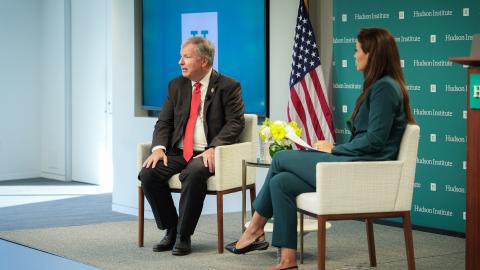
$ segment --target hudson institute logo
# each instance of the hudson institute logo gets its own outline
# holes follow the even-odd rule
[[[473,40],[473,35],[467,34],[468,33],[460,34],[454,33],[456,34],[445,34],[444,39],[447,42],[464,41],[469,41]]]
[[[416,162],[418,163],[416,164],[427,165],[437,166],[446,167],[453,167],[453,163],[452,161],[444,160],[438,160],[434,158],[432,159],[426,159],[423,157],[421,158],[417,158]]]
[[[453,11],[451,10],[414,10],[413,12],[413,16],[414,18],[423,17],[434,17],[447,16],[451,16],[453,15]]]
[[[410,91],[421,91],[421,86],[419,85],[407,85],[407,90]]]
[[[181,31],[183,41],[193,36],[202,36],[210,40],[216,48],[215,52],[214,63],[214,68],[219,71],[218,64],[218,53],[219,49],[218,42],[218,16],[217,12],[205,12],[201,13],[181,13],[181,24],[182,28]]]
[[[334,83],[333,86],[334,89],[353,89],[357,90],[361,89],[362,85],[353,83]]]
[[[452,143],[466,143],[466,137],[464,137],[453,135],[446,134],[445,137],[445,142]]]
[[[414,211],[417,212],[421,213],[437,215],[442,216],[448,216],[452,217],[453,216],[453,212],[449,210],[433,208],[429,208],[424,206],[417,205],[414,205]]]
[[[427,116],[446,117],[453,117],[453,112],[444,110],[440,110],[432,109],[428,110],[421,108],[415,108],[413,109],[414,115],[423,116]]]
[[[356,38],[354,37],[344,37],[338,38],[334,37],[333,40],[333,44],[354,44],[356,42]]]
[[[466,193],[464,187],[457,187],[456,185],[450,186],[452,185],[445,185],[445,190],[446,192],[461,193]]]
[[[403,36],[405,35],[401,35],[394,38],[397,43],[402,43],[417,42],[421,42],[421,40],[422,40],[420,36],[409,35]]]
[[[413,62],[413,66],[416,67],[451,67],[453,66],[453,62],[447,60],[441,59],[432,59],[428,60],[422,59],[414,59]]]
[[[389,13],[355,13],[354,15],[354,19],[357,20],[383,20],[391,18]]]
[[[335,133],[338,134],[347,135],[351,135],[350,129],[349,131],[347,128],[343,128],[341,129],[335,128]]]
[[[462,86],[446,84],[445,87],[445,91],[448,92],[466,92],[466,86]]]

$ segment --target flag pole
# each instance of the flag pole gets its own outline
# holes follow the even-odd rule
[[[304,0],[304,3],[307,10],[308,10],[309,6],[309,0]]]

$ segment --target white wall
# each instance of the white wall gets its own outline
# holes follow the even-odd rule
[[[40,175],[41,116],[42,98],[39,90],[42,82],[40,73],[42,48],[41,25],[42,8],[40,0],[0,0],[0,97],[0,180],[19,178],[34,177]]]
[[[107,117],[106,110],[107,98],[107,55],[111,49],[107,47],[107,0],[72,0],[71,12],[71,27],[72,43],[71,47],[72,89],[72,180],[107,185],[111,182],[109,170],[110,155],[107,146]]]
[[[41,154],[40,158],[41,162],[41,177],[65,180],[66,160],[66,150],[65,146],[66,142],[65,134],[66,126],[66,114],[65,101],[66,97],[65,88],[66,81],[65,66],[66,57],[65,42],[65,24],[66,20],[65,15],[65,5],[63,1],[53,0],[42,0],[42,50],[40,54],[41,58],[41,89],[38,89],[42,97],[41,102],[42,106],[41,117]]]
[[[109,17],[110,0],[0,0],[0,124],[0,180],[8,180],[24,178],[45,177],[71,181],[71,172],[74,171],[74,180],[111,186],[109,144],[108,118],[106,112],[110,82],[109,68],[111,44],[108,36],[110,32],[106,23]]]
[[[114,183],[112,208],[116,211],[127,213],[135,214],[137,209],[136,150],[136,144],[143,142],[150,141],[155,119],[143,117],[134,117],[135,83],[135,61],[134,54],[135,50],[134,15],[134,1],[126,0],[112,0],[112,91],[113,95],[112,100],[113,175]]]
[[[298,1],[286,0],[276,0],[270,2],[270,92],[270,119],[287,121],[287,106],[289,98],[289,83],[292,59],[291,56],[293,45],[296,20],[298,9]]]

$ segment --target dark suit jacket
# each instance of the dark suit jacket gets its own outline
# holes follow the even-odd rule
[[[348,122],[349,128],[352,134],[349,142],[335,146],[331,153],[343,160],[391,160],[396,159],[403,134],[407,123],[402,94],[398,83],[389,76],[385,76],[373,84],[367,96],[361,105],[353,123]]]
[[[205,98],[203,114],[205,135],[207,140],[207,148],[234,143],[238,142],[240,134],[245,126],[244,113],[244,104],[242,99],[240,83],[233,79],[223,75],[213,70],[210,79]],[[167,96],[154,130],[153,135],[152,148],[159,145],[165,146],[167,150],[176,146],[183,138],[185,128],[189,117],[192,92],[192,85],[190,79],[180,76],[170,81],[169,83]]]

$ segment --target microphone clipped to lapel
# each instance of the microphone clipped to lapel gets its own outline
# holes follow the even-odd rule
[[[213,96],[215,89],[216,88],[211,88],[209,92],[208,92],[206,96],[206,100],[208,100]]]

